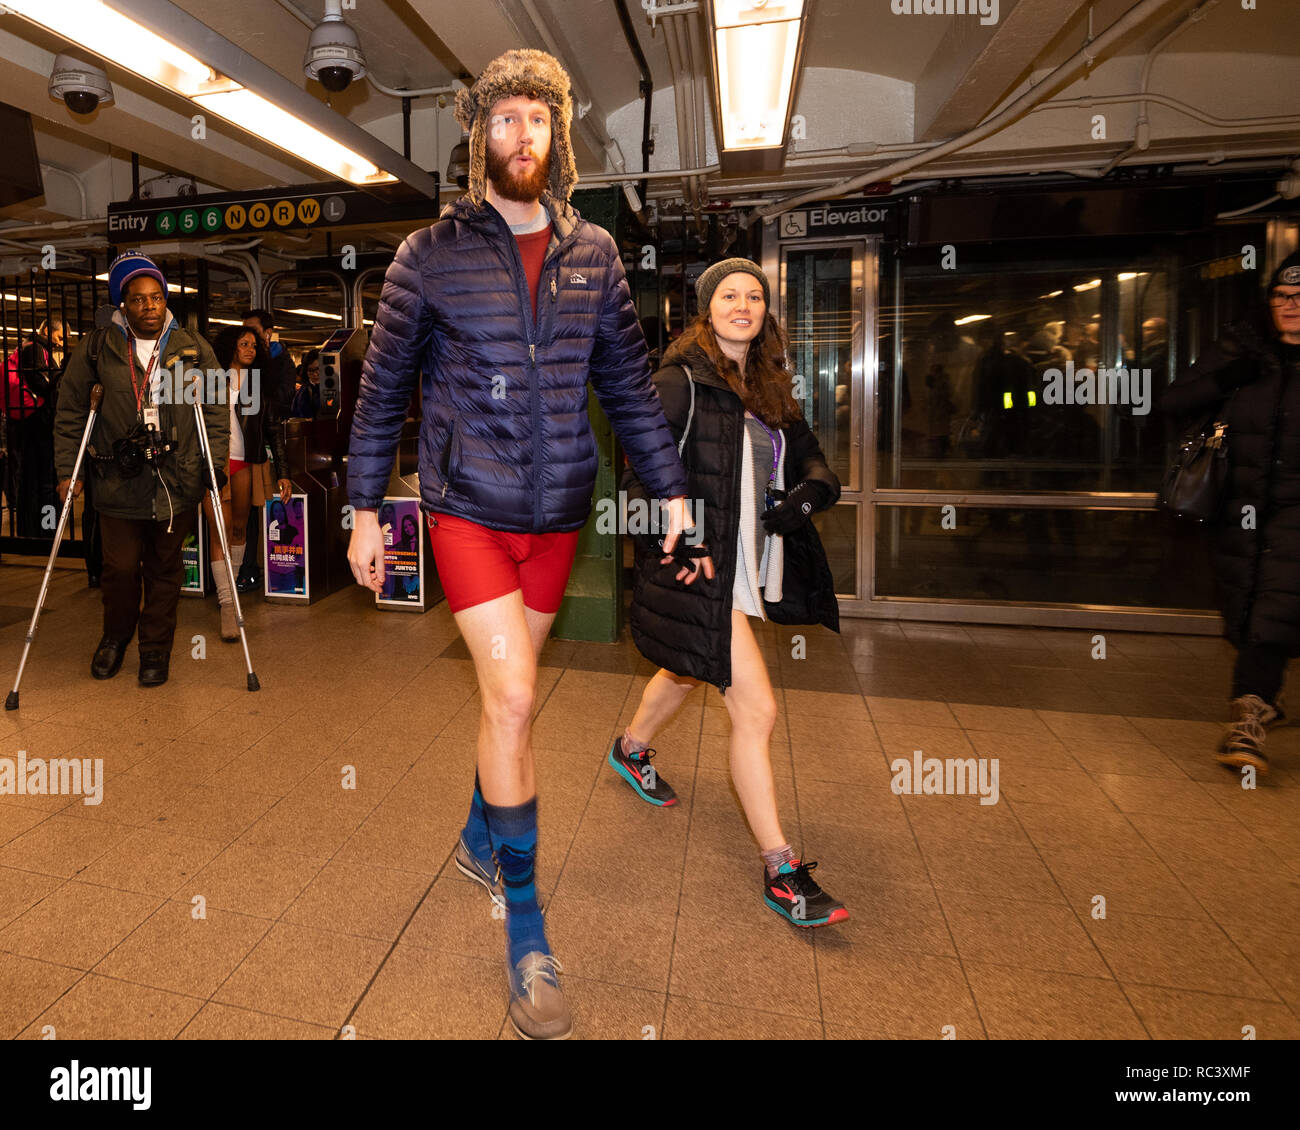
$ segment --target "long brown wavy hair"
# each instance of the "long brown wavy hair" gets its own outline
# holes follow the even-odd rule
[[[683,332],[671,347],[673,353],[696,347],[701,351],[740,399],[747,410],[770,426],[785,426],[802,417],[804,413],[792,394],[793,377],[786,362],[788,344],[785,333],[769,309],[765,314],[760,332],[749,344],[744,376],[735,362],[722,352],[707,311],[702,312]]]

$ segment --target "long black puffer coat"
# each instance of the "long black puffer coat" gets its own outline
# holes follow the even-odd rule
[[[1196,364],[1165,390],[1159,407],[1183,428],[1226,401],[1229,472],[1222,511],[1209,525],[1225,637],[1236,647],[1258,643],[1284,649],[1292,658],[1300,654],[1300,347],[1281,345],[1266,313],[1232,325]]]
[[[677,674],[711,683],[724,691],[731,682],[731,615],[739,530],[745,408],[699,347],[680,350],[675,344],[666,352],[665,365],[653,377],[674,441],[680,441],[690,412],[691,390],[682,364],[689,366],[695,385],[695,407],[682,457],[689,481],[689,499],[703,501],[703,536],[716,568],[712,582],[701,573],[689,587],[676,580],[679,564],[660,565],[660,540],[651,536],[636,537],[636,567],[630,623],[634,643],[645,658]],[[768,619],[781,624],[823,624],[838,633],[840,615],[825,550],[811,521],[784,537],[783,600],[778,604],[763,601]],[[833,494],[827,508],[839,498],[840,486],[808,425],[801,419],[785,428],[783,463],[787,490],[808,478],[824,482]],[[629,501],[648,499],[646,489],[630,467],[621,482]]]

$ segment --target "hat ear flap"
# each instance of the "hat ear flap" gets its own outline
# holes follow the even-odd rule
[[[470,130],[474,114],[474,106],[473,97],[469,88],[461,87],[456,93],[454,107],[454,114],[457,121],[466,131]]]
[[[470,166],[466,193],[470,200],[476,204],[484,202],[486,191],[486,172],[487,126],[484,115],[478,115],[474,120],[470,133]]]

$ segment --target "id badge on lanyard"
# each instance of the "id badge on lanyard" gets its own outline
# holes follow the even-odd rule
[[[128,343],[128,355],[130,360],[132,381],[137,400],[137,408],[146,429],[151,428],[161,433],[160,411],[153,398],[153,373],[159,354],[159,346],[156,344],[143,373],[141,382],[137,385],[135,365],[136,359],[135,342],[132,338]]]

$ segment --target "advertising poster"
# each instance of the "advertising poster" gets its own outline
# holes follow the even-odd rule
[[[201,505],[198,509],[194,530],[186,537],[182,547],[182,561],[184,572],[184,579],[181,591],[187,594],[206,595],[206,563],[208,558],[206,522]]]
[[[385,580],[381,592],[376,595],[376,604],[382,606],[424,607],[421,583],[424,553],[424,540],[421,534],[422,517],[418,498],[396,498],[386,497],[380,506],[378,516],[385,547]]]
[[[294,493],[286,506],[277,496],[266,502],[264,512],[264,592],[266,596],[309,599],[306,552],[307,538],[307,495]]]

